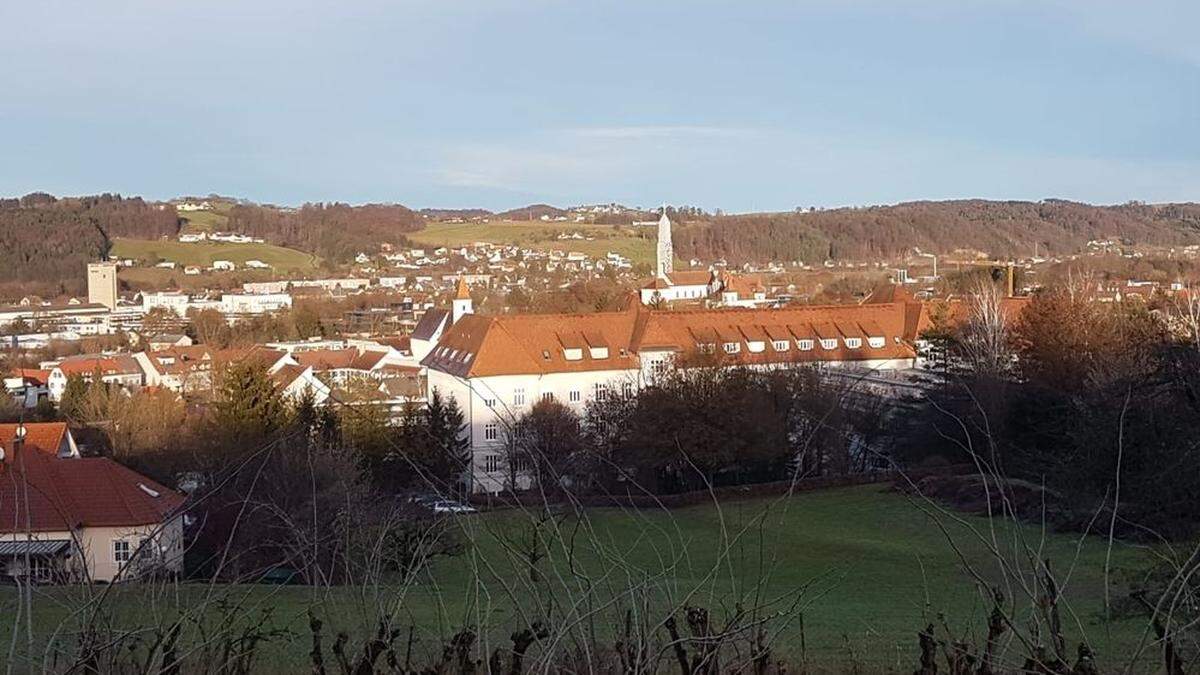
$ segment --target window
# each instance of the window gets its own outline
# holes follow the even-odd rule
[[[852,349],[856,349],[861,348],[862,342],[861,338],[855,337],[850,338],[845,338],[845,344],[847,348]]]
[[[628,398],[632,397],[633,393],[633,383],[627,381],[622,384],[622,393],[623,397]]]
[[[527,472],[532,470],[532,461],[528,456],[521,454],[513,458],[513,467],[516,472]]]
[[[583,351],[579,348],[566,348],[564,351],[564,358],[569,361],[577,361],[583,359]]]
[[[499,424],[494,422],[484,424],[484,439],[488,441],[493,441],[498,440]]]
[[[552,392],[544,392],[542,395],[542,401],[552,401],[556,398]]]
[[[604,385],[596,382],[593,386],[593,396],[596,401],[604,401],[607,397],[607,387]]]
[[[823,349],[832,350],[836,348],[837,344],[836,339],[821,339],[820,343]]]
[[[879,349],[885,346],[885,337],[868,337],[868,343],[871,348]]]
[[[797,345],[799,349],[805,351],[813,349],[814,345],[814,341],[810,339],[802,339],[797,341]]]
[[[740,352],[741,345],[740,342],[728,342],[723,344],[723,348],[726,353],[733,354]]]
[[[607,359],[609,355],[609,351],[608,347],[605,346],[601,347],[590,347],[590,357],[593,359]]]
[[[762,341],[748,341],[747,346],[748,350],[753,353],[759,353],[765,351],[765,343]]]
[[[525,391],[523,387],[518,387],[513,389],[513,405],[525,405]]]
[[[579,390],[571,390],[569,393],[569,402],[574,403],[578,403],[581,399],[581,394]]]
[[[777,340],[773,342],[773,348],[777,351],[788,351],[790,346],[789,341],[785,340]]]
[[[113,558],[113,562],[120,564],[125,563],[132,559],[133,546],[129,540],[120,539],[112,541]]]
[[[700,343],[699,348],[700,352],[706,354],[711,354],[715,352],[715,345],[712,343]]]
[[[485,406],[489,408],[494,408],[496,404],[496,398],[485,398],[484,401]]]
[[[484,457],[484,470],[487,472],[495,472],[499,471],[500,465],[500,455],[496,455],[488,455]]]

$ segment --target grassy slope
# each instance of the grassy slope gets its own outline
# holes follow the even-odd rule
[[[215,201],[212,210],[202,211],[180,212],[180,216],[185,220],[182,232],[208,232],[224,230],[228,224],[228,214],[233,205],[227,202]]]
[[[636,231],[629,228],[615,229],[610,225],[562,222],[522,221],[517,222],[463,223],[430,223],[425,229],[405,235],[415,242],[432,246],[458,246],[480,241],[502,244],[518,244],[541,250],[579,251],[595,258],[602,258],[609,251],[620,253],[637,263],[652,263],[655,247],[652,228],[642,228]],[[556,236],[563,232],[576,232],[595,237],[595,241],[577,240],[556,240]]]
[[[304,252],[264,243],[238,244],[215,242],[181,243],[177,241],[157,240],[115,239],[112,255],[118,258],[146,259],[153,255],[163,260],[173,261],[180,265],[195,265],[206,267],[216,260],[227,260],[241,265],[252,258],[271,265],[275,270],[309,270],[316,266],[316,257]]]
[[[824,491],[793,497],[768,509],[769,500],[758,500],[688,508],[667,513],[593,509],[587,518],[595,536],[578,538],[579,563],[596,584],[626,588],[628,579],[648,580],[655,593],[672,600],[720,608],[751,592],[759,569],[767,571],[766,598],[814,584],[804,595],[805,637],[809,662],[837,668],[849,663],[848,648],[859,661],[881,667],[915,668],[917,631],[941,611],[955,629],[982,627],[987,610],[943,537],[924,512],[903,497],[875,486]],[[425,586],[410,591],[403,604],[402,623],[415,622],[424,648],[431,648],[465,620],[486,624],[493,639],[503,640],[519,621],[518,606],[544,617],[534,606],[548,594],[529,585],[527,574],[514,565],[498,541],[514,534],[514,514],[504,512],[461,519],[476,543],[465,556],[438,562]],[[272,645],[270,659],[281,671],[305,665],[305,609],[311,602],[323,606],[328,636],[343,628],[360,635],[371,627],[375,601],[368,592],[357,598],[338,590],[328,594],[305,587],[256,587],[236,589],[251,606],[273,606],[273,621],[296,632],[292,645]],[[1132,623],[1102,625],[1098,619],[1102,595],[1103,541],[1091,538],[1080,548],[1078,565],[1066,579],[1076,552],[1074,538],[1054,534],[1046,540],[1045,554],[1053,559],[1063,581],[1064,592],[1104,663],[1115,667],[1139,636]],[[55,602],[68,590],[51,588],[40,602],[39,625],[47,626],[66,611]],[[135,587],[117,587],[120,607],[147,612],[145,594]],[[799,629],[793,622],[780,636],[776,649],[795,659],[799,654]],[[1114,550],[1115,567],[1139,565],[1139,552],[1125,545]],[[985,563],[982,543],[959,537],[970,560]],[[722,529],[741,539],[717,565]],[[13,592],[0,590],[0,615],[11,615]],[[565,566],[542,563],[550,578],[570,579]],[[1079,634],[1074,618],[1064,615],[1072,653]],[[678,560],[666,578],[656,579],[666,560]],[[1037,540],[1038,529],[1026,526],[1020,533]],[[0,645],[7,645],[7,625],[0,625]],[[984,575],[994,578],[994,565],[982,564]],[[982,519],[970,518],[975,526],[985,525]]]

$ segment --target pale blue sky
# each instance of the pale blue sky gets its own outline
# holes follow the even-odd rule
[[[665,201],[738,211],[960,197],[1032,199],[1060,197],[1096,202],[1200,200],[1200,2],[1081,0],[798,0],[790,2],[475,0],[328,1],[290,0],[15,0],[0,3],[0,196],[44,189],[61,195],[114,191],[157,198],[214,192],[291,205],[310,200],[393,201],[415,206],[482,206],[499,210],[541,200],[559,205],[608,201],[650,205]]]

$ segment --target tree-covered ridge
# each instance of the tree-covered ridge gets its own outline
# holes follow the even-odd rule
[[[401,205],[393,204],[371,204],[352,206],[342,203],[314,203],[292,210],[253,205],[240,204],[232,208],[229,214],[229,226],[233,231],[264,239],[268,242],[310,252],[330,262],[344,262],[353,258],[357,252],[377,251],[380,243],[407,244],[404,233],[422,229],[424,221],[419,214]]]
[[[1060,200],[1034,202],[973,200],[909,202],[895,205],[785,213],[702,216],[675,230],[674,247],[678,256],[704,259],[725,258],[733,262],[773,260],[870,260],[900,255],[917,247],[928,252],[948,252],[957,249],[973,249],[997,256],[1069,253],[1083,249],[1089,240],[1116,237],[1138,244],[1181,245],[1200,243],[1200,205],[1191,203],[1158,205],[1136,203],[1114,206],[1097,206]]]
[[[169,205],[151,205],[137,197],[128,198],[113,194],[61,199],[45,193],[33,193],[20,198],[0,199],[0,283],[13,289],[46,294],[81,293],[86,283],[86,263],[101,259],[107,252],[108,240],[119,237],[151,239],[175,235],[180,227],[175,208]]]

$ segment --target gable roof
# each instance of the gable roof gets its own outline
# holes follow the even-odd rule
[[[67,422],[24,423],[26,434],[24,444],[26,448],[38,450],[52,456],[56,456],[63,445],[68,433]],[[11,457],[13,453],[13,442],[20,424],[14,423],[0,424],[0,442],[5,452],[5,457]]]

